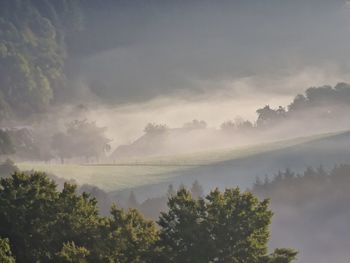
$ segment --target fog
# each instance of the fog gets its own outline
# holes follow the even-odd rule
[[[91,55],[82,59],[80,68],[81,78],[90,85],[95,93],[110,102],[145,101],[159,96],[183,94],[197,95],[226,88],[227,83],[246,78],[266,79],[271,82],[282,77],[296,76],[306,70],[322,71],[329,75],[335,69],[342,73],[347,72],[348,65],[346,55],[349,27],[348,9],[343,1],[286,1],[283,5],[273,1],[264,4],[258,1],[223,1],[215,3],[209,1],[174,2],[164,2],[160,4],[142,5],[138,2],[121,7],[122,18],[116,17],[112,19],[109,12],[96,11],[96,21],[99,15],[107,16],[112,30],[107,39],[121,35],[127,42],[115,48]],[[292,87],[288,84],[281,86],[258,85],[254,90],[258,93],[294,94],[302,88],[297,86]]]
[[[257,119],[256,110],[260,107],[268,105],[274,108],[288,105],[296,94],[295,92],[303,93],[306,88],[313,86],[321,86],[326,83],[331,85],[341,81],[347,81],[350,77],[344,74],[343,76],[336,72],[332,73],[314,69],[305,71],[293,76],[267,79],[259,78],[243,78],[224,83],[216,84],[219,88],[204,94],[193,95],[189,97],[178,95],[172,97],[168,96],[162,96],[143,103],[127,103],[120,106],[103,106],[99,105],[88,112],[87,117],[96,121],[100,125],[109,127],[107,133],[113,140],[113,145],[131,143],[143,134],[143,129],[147,123],[162,123],[167,125],[172,128],[176,128],[181,127],[184,123],[196,119],[205,120],[210,128],[219,128],[222,123],[239,117],[253,122]],[[285,89],[277,93],[268,90],[264,93],[256,93],[255,90],[263,87],[267,89],[277,90],[282,87]]]
[[[87,117],[108,128],[107,135],[113,139],[113,146],[130,143],[142,135],[142,130],[148,122],[167,124],[171,128],[181,127],[183,123],[196,119],[205,120],[209,127],[216,128],[225,121],[240,117],[252,121],[256,119],[256,109],[268,104],[274,107],[287,105],[295,95],[312,86],[333,85],[337,83],[350,81],[347,45],[350,34],[350,11],[345,1],[287,1],[283,4],[273,1],[262,3],[258,1],[222,1],[215,3],[208,1],[166,2],[152,1],[147,4],[137,1],[133,3],[121,3],[116,10],[111,3],[90,10],[92,31],[97,36],[84,43],[77,41],[82,47],[91,50],[85,53],[74,49],[72,58],[68,61],[72,85],[76,96],[70,96],[67,100],[74,99],[74,103],[92,104]],[[85,38],[84,32],[78,36]]]
[[[166,208],[167,186],[179,187],[183,184],[189,187],[197,180],[205,194],[217,186],[221,189],[238,186],[271,199],[274,213],[271,244],[277,246],[295,247],[300,250],[299,263],[326,262],[345,263],[349,241],[346,231],[349,214],[346,210],[349,166],[339,179],[335,165],[350,163],[350,64],[350,3],[344,0],[230,1],[107,0],[102,3],[88,0],[81,4],[82,18],[72,10],[78,28],[75,32],[67,14],[58,20],[44,6],[32,14],[44,12],[37,23],[13,21],[5,26],[0,18],[0,139],[1,161],[10,158],[2,166],[18,171],[15,165],[27,168],[44,167],[60,188],[67,179],[79,184],[79,192],[87,191],[98,199],[101,212],[107,214],[112,203],[116,202],[124,207],[136,207],[146,216],[154,219]],[[327,173],[309,177],[303,171],[309,167],[325,167]],[[303,176],[278,176],[286,169],[290,169]],[[131,194],[137,196],[133,206],[128,204]],[[258,176],[261,184],[254,182]]]

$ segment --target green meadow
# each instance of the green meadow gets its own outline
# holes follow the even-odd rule
[[[122,163],[90,164],[71,164],[43,163],[25,162],[16,164],[22,170],[33,170],[46,172],[68,180],[73,180],[80,185],[85,184],[95,185],[106,191],[115,191],[160,183],[169,180],[177,175],[175,172],[183,171],[194,167],[205,166],[218,163],[229,160],[233,160],[248,157],[257,154],[301,144],[320,138],[331,136],[330,134],[314,136],[260,144],[232,149],[226,149],[182,155],[166,156],[141,159],[124,161]]]

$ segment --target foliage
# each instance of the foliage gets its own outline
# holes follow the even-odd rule
[[[344,115],[344,107],[350,107],[350,84],[346,83],[339,83],[333,87],[329,86],[313,87],[309,88],[305,91],[305,95],[299,93],[287,107],[287,110],[280,106],[275,110],[268,105],[257,110],[258,118],[256,123],[258,127],[268,127],[274,124],[279,124],[284,120],[288,120],[295,118],[305,117],[305,114],[310,114],[310,120],[315,118],[330,119],[339,117]]]
[[[56,261],[62,263],[86,263],[87,261],[86,259],[89,254],[89,251],[85,248],[76,246],[74,242],[66,242],[68,243],[64,243],[62,249],[57,255]]]
[[[144,129],[144,132],[147,134],[161,134],[167,131],[168,129],[167,125],[161,124],[148,123]]]
[[[264,182],[258,179],[252,190],[255,193],[259,196],[271,198],[275,204],[281,204],[285,205],[290,204],[298,204],[300,210],[310,202],[320,202],[329,205],[338,202],[343,199],[345,203],[350,198],[348,195],[348,186],[350,183],[349,172],[350,174],[350,165],[338,165],[328,172],[321,166],[316,169],[311,167],[307,168],[302,174],[294,173],[288,169],[284,171],[280,171],[275,175],[271,179],[267,177]],[[337,189],[336,193],[331,189]]]
[[[276,249],[273,253],[266,257],[262,259],[262,263],[289,263],[296,259],[297,253],[295,250],[289,249]]]
[[[286,116],[286,112],[284,108],[280,106],[279,107],[279,108],[275,110],[270,108],[270,107],[271,106],[267,105],[263,108],[259,109],[256,111],[258,115],[257,124],[260,127],[268,126],[269,125],[274,124],[278,121],[285,118]]]
[[[161,255],[163,262],[246,262],[248,263],[261,262],[272,257],[267,256],[267,244],[269,236],[268,228],[273,213],[268,208],[268,200],[260,201],[250,193],[241,193],[237,187],[236,189],[228,189],[222,192],[217,189],[208,194],[205,198],[194,199],[186,189],[181,189],[176,196],[170,198],[168,203],[169,211],[165,213],[162,213],[158,223],[161,227],[160,234],[162,249]],[[288,263],[293,259],[290,256]]]
[[[70,0],[62,1],[53,1],[43,0],[39,1],[29,0],[3,0],[0,4],[0,101],[0,118],[5,118],[11,116],[12,111],[18,115],[24,117],[36,112],[40,112],[46,110],[54,98],[55,93],[59,92],[66,83],[66,79],[64,69],[64,64],[66,57],[65,37],[73,31],[79,30],[78,22],[76,18],[81,15],[79,8],[79,1]]]
[[[35,173],[28,175],[21,173],[14,173],[11,178],[1,179],[0,184],[0,235],[9,238],[13,246],[13,251],[18,262],[31,262],[52,260],[57,252],[61,249],[63,243],[70,241],[75,241],[79,244],[88,245],[92,245],[90,236],[92,235],[94,226],[99,221],[95,200],[84,194],[78,197],[75,193],[75,187],[66,183],[62,192],[57,192],[55,183],[50,180],[42,173]]]
[[[198,198],[202,197],[204,192],[202,187],[197,180],[195,180],[191,187],[190,191],[193,198],[197,199]]]
[[[105,224],[102,228],[102,235],[101,239],[104,240],[104,245],[101,250],[103,256],[102,257],[103,262],[137,263],[148,262],[152,262],[152,258],[155,248],[156,241],[158,240],[158,232],[155,227],[155,224],[151,221],[144,220],[141,214],[136,209],[131,209],[126,212],[123,210],[113,206],[111,212],[112,217],[108,218]]]
[[[269,232],[268,228],[272,214],[268,209],[268,200],[260,201],[250,193],[240,193],[239,189],[227,189],[224,193],[216,189],[205,198],[194,199],[184,187],[168,199],[169,211],[162,214],[159,220],[160,230],[156,229],[155,222],[146,220],[136,209],[125,210],[112,206],[110,217],[102,217],[98,214],[96,200],[85,193],[79,195],[76,191],[76,186],[66,183],[61,191],[57,191],[55,183],[44,174],[35,172],[27,174],[16,172],[11,177],[0,180],[0,236],[10,239],[16,262],[111,262],[130,263],[167,262],[235,262],[281,263],[290,262],[297,255],[293,250],[279,249],[270,255],[266,255]],[[4,255],[11,256],[7,241],[0,243]]]
[[[15,260],[13,256],[12,255],[10,247],[9,240],[8,239],[4,239],[0,238],[0,262],[5,263],[15,263]]]
[[[105,262],[146,262],[145,259],[151,257],[152,247],[158,237],[154,222],[146,221],[135,209],[127,212],[113,207],[111,211],[111,217],[106,218],[99,216],[95,200],[85,193],[79,196],[76,192],[76,186],[66,183],[62,191],[57,191],[55,183],[41,173],[24,174],[15,172],[10,178],[1,179],[0,184],[0,235],[9,239],[13,245],[13,252],[16,257],[17,262],[46,262],[54,260],[58,262]]]
[[[245,132],[253,129],[254,127],[253,123],[249,122],[251,121],[240,119],[242,118],[236,118],[235,121],[227,121],[223,123],[222,123],[220,127],[222,131],[230,132],[237,131],[245,131]]]
[[[133,191],[131,191],[127,201],[127,207],[130,208],[138,208],[139,206],[139,204]]]
[[[9,136],[13,146],[15,157],[19,159],[31,160],[35,160],[46,161],[52,159],[52,155],[51,151],[48,146],[48,144],[43,135],[35,132],[29,128],[17,128],[15,129],[6,130]]]

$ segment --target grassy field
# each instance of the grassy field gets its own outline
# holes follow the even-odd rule
[[[179,172],[196,167],[204,166],[222,162],[228,160],[233,160],[250,156],[257,154],[285,148],[291,146],[300,144],[324,137],[331,136],[329,133],[328,135],[314,136],[257,145],[232,149],[225,149],[208,152],[200,152],[191,154],[175,156],[171,156],[134,160],[127,162],[112,164],[81,165],[77,164],[65,164],[25,163],[16,163],[21,170],[31,170],[42,171],[53,174],[59,177],[69,180],[73,179],[79,184],[86,184],[95,185],[106,191],[116,191],[130,188],[134,188],[146,185],[150,185],[168,181],[174,176],[176,176],[174,172]]]
[[[26,163],[18,163],[17,166],[22,170],[31,170],[42,171],[53,174],[59,177],[69,180],[73,179],[79,184],[88,184],[97,186],[102,189],[108,191],[114,191],[137,187],[143,185],[158,183],[169,179],[171,172],[186,169],[186,167],[178,166],[173,166],[129,165],[115,166],[117,165],[89,165],[67,164],[62,165],[60,164]]]

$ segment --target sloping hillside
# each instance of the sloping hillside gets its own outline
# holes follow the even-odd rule
[[[126,193],[127,195],[132,188],[140,199],[157,196],[164,193],[171,182],[175,187],[181,183],[189,185],[198,180],[206,190],[216,187],[240,186],[244,188],[251,187],[257,176],[262,178],[267,174],[273,174],[289,168],[295,171],[301,171],[310,166],[316,167],[322,165],[327,168],[339,163],[350,163],[350,132],[344,132],[300,138],[233,149],[227,149],[189,154],[150,158],[122,163],[93,165],[84,165],[70,164],[64,165],[54,164],[18,163],[19,168],[25,170],[32,169],[49,172],[66,179],[74,179],[77,183],[95,185],[104,190],[120,194]]]
[[[233,156],[233,158],[200,165],[179,171],[174,171],[167,181],[160,184],[145,186],[134,189],[141,198],[150,195],[146,193],[155,194],[160,191],[165,191],[167,184],[171,183],[175,185],[182,184],[190,184],[197,179],[206,190],[216,187],[227,187],[237,185],[244,188],[251,187],[257,177],[263,178],[267,174],[272,174],[276,173],[280,170],[291,169],[295,171],[302,171],[309,166],[317,167],[321,165],[326,168],[331,167],[338,163],[350,163],[350,132],[342,132],[344,133],[330,134],[319,137],[308,138],[292,143],[292,141],[282,142],[260,146],[261,149],[246,155],[240,156]]]

